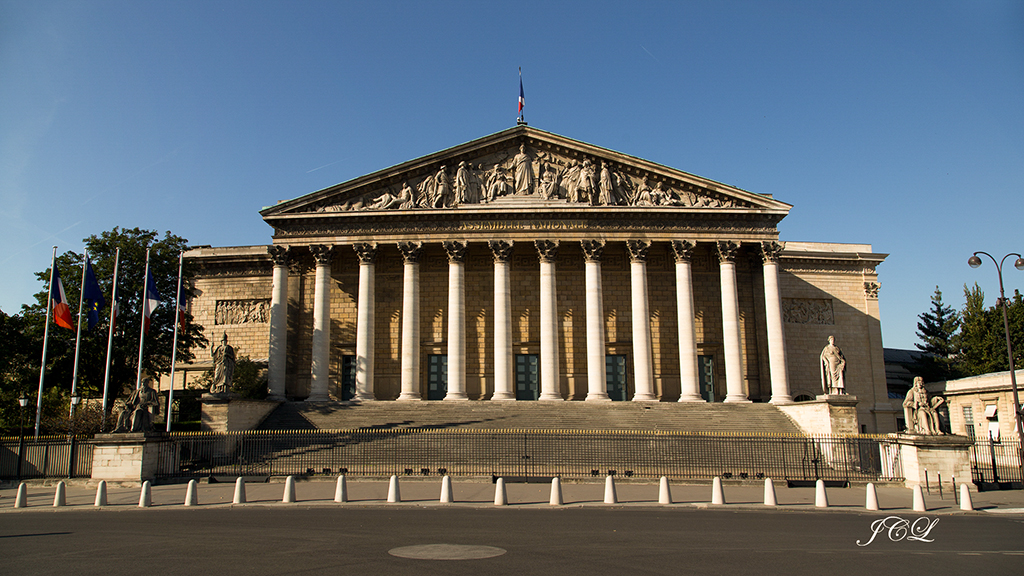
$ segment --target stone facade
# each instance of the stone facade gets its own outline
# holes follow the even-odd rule
[[[1014,401],[1009,371],[1005,371],[960,379],[924,384],[929,393],[942,395],[946,401],[945,407],[948,411],[951,433],[974,438],[985,439],[990,435],[997,439],[1017,440],[1019,436],[1014,415]],[[1014,371],[1018,387],[1024,384],[1024,369]],[[1017,394],[1021,398],[1021,390]]]
[[[448,359],[448,400],[509,399],[518,379],[531,380],[541,399],[582,401],[612,399],[791,403],[793,397],[822,394],[817,357],[831,334],[847,355],[847,392],[859,399],[858,416],[865,431],[893,432],[896,423],[886,395],[875,267],[886,258],[866,245],[778,242],[777,225],[791,207],[783,202],[525,126],[521,126],[262,210],[262,216],[275,230],[273,246],[196,248],[185,255],[200,264],[193,313],[214,341],[224,330],[240,355],[270,359],[271,396],[292,399],[427,400],[439,357]],[[711,391],[699,389],[710,373]]]

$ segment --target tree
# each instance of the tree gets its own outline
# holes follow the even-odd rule
[[[954,362],[959,346],[957,330],[960,326],[960,319],[958,314],[952,307],[944,305],[941,291],[937,285],[931,300],[932,306],[930,310],[919,315],[920,320],[917,324],[918,331],[916,334],[923,343],[914,344],[918,349],[928,354],[923,361],[922,376],[928,381],[948,379],[955,376]]]
[[[1009,370],[1005,331],[1001,305],[985,308],[984,303],[984,294],[976,282],[973,288],[964,285],[965,305],[961,314],[960,351],[956,359],[957,370],[964,376],[970,376]],[[1024,301],[1019,291],[1015,291],[1014,296],[1007,299],[1007,314],[1009,322],[1010,336],[1016,358],[1024,348]]]
[[[17,431],[20,421],[20,406],[17,399],[23,394],[32,398],[31,405],[35,406],[35,396],[41,352],[27,333],[25,319],[19,315],[9,316],[0,309],[0,376],[0,430],[6,430],[13,433]],[[29,408],[25,407],[27,422]]]
[[[152,315],[149,331],[145,337],[142,370],[153,376],[169,373],[176,304],[178,254],[189,247],[185,239],[167,232],[161,239],[156,231],[116,228],[84,240],[98,281],[108,301],[100,316],[100,322],[89,332],[84,318],[79,352],[78,389],[83,397],[102,398],[106,363],[110,299],[116,251],[120,249],[117,292],[118,308],[112,345],[109,400],[111,405],[118,396],[135,387],[142,313],[142,303],[147,248],[150,252],[149,266],[163,302]],[[69,392],[74,368],[75,332],[51,324],[46,372],[46,386]],[[49,269],[36,274],[45,286],[35,295],[36,304],[24,306],[21,315],[25,324],[25,331],[40,354],[47,306]],[[72,311],[78,311],[83,255],[70,251],[57,256],[57,264]],[[207,344],[202,327],[194,323],[188,313],[179,327],[177,361],[182,362],[193,360],[193,349]],[[187,260],[183,269],[182,300],[186,302],[193,296],[192,280],[194,271]]]

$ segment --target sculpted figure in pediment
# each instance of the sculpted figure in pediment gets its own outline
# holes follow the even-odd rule
[[[453,195],[452,186],[448,175],[446,166],[441,166],[434,178],[434,184],[430,201],[430,207],[435,208],[441,208],[453,206]]]
[[[465,161],[461,161],[458,166],[455,179],[454,190],[454,199],[456,204],[473,203],[479,203],[479,198],[474,195],[474,191],[471,184],[471,170]]]
[[[525,145],[521,144],[519,148],[519,153],[514,156],[513,161],[514,182],[515,194],[519,194],[523,195],[532,193],[534,186],[534,176],[532,162],[526,152]]]
[[[548,164],[542,170],[542,176],[540,186],[541,195],[546,200],[557,198],[559,194],[559,173],[552,165]]]
[[[615,205],[619,203],[619,198],[616,190],[615,181],[611,172],[608,167],[606,162],[602,161],[601,166],[599,180],[599,192],[598,203],[602,205]]]
[[[653,206],[654,204],[652,197],[652,190],[649,184],[648,177],[645,175],[637,188],[633,198],[632,204],[636,206]]]
[[[593,165],[589,159],[585,159],[583,163],[578,176],[577,190],[578,202],[596,204],[598,199],[597,192],[598,187],[596,174]]]
[[[562,195],[571,202],[580,202],[578,190],[578,185],[579,175],[581,168],[577,160],[573,160],[566,170],[562,173],[560,190],[562,190]]]
[[[507,172],[500,163],[495,165],[488,178],[485,199],[489,202],[495,200],[497,197],[504,196],[512,192],[512,186],[509,182]]]

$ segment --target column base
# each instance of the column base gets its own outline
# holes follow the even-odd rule
[[[790,404],[794,403],[792,396],[788,395],[773,395],[769,403],[772,404]]]
[[[421,395],[417,393],[402,393],[395,401],[421,401],[422,399]]]
[[[659,399],[655,395],[651,394],[634,394],[633,398],[630,400],[635,402],[638,401],[650,401],[657,402]]]
[[[494,393],[490,399],[492,401],[516,401],[516,397],[514,393],[503,392],[501,393]]]
[[[678,402],[707,402],[704,398],[698,394],[692,394],[688,395],[681,395]]]
[[[306,398],[304,402],[326,402],[332,399],[326,394],[313,394]]]
[[[611,400],[607,393],[588,393],[586,397],[585,396],[585,401],[611,402]]]
[[[468,401],[468,397],[466,393],[454,393],[448,392],[442,401]]]
[[[537,399],[540,401],[564,401],[564,399],[559,395],[548,393],[547,394],[543,394]]]
[[[725,403],[751,403],[751,400],[745,396],[741,395],[728,395],[724,400]]]
[[[352,398],[352,401],[357,402],[373,402],[377,400],[372,394],[358,393]]]

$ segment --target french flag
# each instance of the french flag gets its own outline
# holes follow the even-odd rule
[[[51,290],[50,297],[52,304],[55,324],[65,328],[74,330],[72,315],[60,276],[56,266],[54,263],[53,272],[53,281],[51,285]]]
[[[161,304],[162,299],[156,287],[155,278],[150,270],[147,277],[146,296],[146,300],[144,304],[144,332],[148,334],[152,312]]]
[[[524,91],[523,88],[521,71],[521,67],[519,68],[520,82],[520,92],[518,104],[518,111],[521,118],[524,107],[525,103]]]

